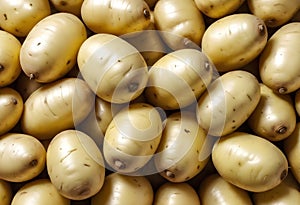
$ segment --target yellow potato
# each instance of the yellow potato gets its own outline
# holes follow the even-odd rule
[[[85,26],[81,20],[76,16],[72,14],[63,12],[55,13],[44,18],[35,25],[26,37],[21,47],[20,54],[20,61],[22,69],[27,76],[39,82],[46,83],[52,82],[62,77],[73,68],[76,63],[77,55],[79,49],[84,40],[87,38],[87,34]]]
[[[1,205],[11,205],[11,201],[13,197],[13,194],[12,187],[9,182],[8,182],[4,180],[0,179],[0,193]]]
[[[24,106],[23,100],[20,94],[15,89],[8,87],[3,87],[5,88],[0,88],[0,135],[1,135],[11,130],[19,121],[21,117],[23,112]]]
[[[71,13],[77,16],[80,16],[81,14],[81,7],[84,0],[49,0],[56,10],[60,11],[61,12],[66,12]]]
[[[85,81],[75,78],[63,78],[63,79],[50,83],[44,85],[32,93],[27,99],[24,104],[24,109],[23,114],[20,120],[21,126],[23,132],[34,136],[39,139],[50,139],[60,132],[66,129],[72,128],[86,118],[94,104],[94,94],[89,88]]]
[[[46,155],[46,151],[44,147],[40,141],[33,137],[34,136],[18,133],[6,133],[0,137],[0,164],[4,165],[6,166],[0,166],[0,179],[12,182],[23,182],[32,179],[40,174],[43,170],[45,166]]]
[[[19,0],[15,1],[7,0],[0,0],[0,26],[2,29],[7,31],[14,35],[19,37],[23,37],[27,36],[31,29],[41,20],[47,16],[51,14],[50,4],[48,0]]]
[[[76,200],[84,200],[96,194],[101,188],[104,182],[105,174],[104,162],[102,154],[94,141],[87,135],[82,132],[74,130],[64,130],[55,136],[50,143],[47,150],[47,170],[52,184],[53,184],[60,194],[69,199]]]

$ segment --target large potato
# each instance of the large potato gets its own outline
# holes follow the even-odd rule
[[[12,187],[9,182],[8,182],[4,180],[0,179],[0,194],[1,204],[4,205],[11,205],[11,201],[13,197],[13,194]]]
[[[94,104],[94,94],[83,80],[76,78],[65,78],[54,82],[46,84],[34,91],[27,99],[24,104],[23,114],[20,120],[21,127],[23,132],[34,136],[39,139],[50,139],[60,132],[66,129],[72,128],[86,118]]]
[[[86,199],[96,194],[101,188],[104,182],[105,174],[104,162],[102,154],[96,144],[89,136],[82,132],[74,130],[64,130],[55,136],[50,143],[47,150],[47,170],[51,181],[60,194],[69,199],[76,200],[81,200]]]
[[[40,141],[33,137],[34,136],[18,133],[6,133],[0,137],[0,179],[12,182],[23,182],[32,179],[40,174],[43,170],[45,166],[46,155],[46,151],[44,147]]]
[[[54,81],[62,77],[76,65],[77,54],[79,49],[84,40],[87,38],[87,34],[85,26],[81,20],[75,15],[68,13],[61,12],[59,13],[55,13],[44,18],[35,25],[26,37],[21,47],[20,54],[20,63],[25,74],[31,78],[39,82],[46,83]]]

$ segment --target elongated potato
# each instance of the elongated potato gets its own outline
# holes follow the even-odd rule
[[[27,183],[18,190],[15,194],[12,200],[11,205],[37,205],[41,204],[46,205],[54,205],[52,204],[61,205],[70,205],[71,201],[68,199],[62,196],[51,182],[49,179],[37,179]]]
[[[290,93],[296,91],[300,86],[300,71],[299,66],[300,62],[300,58],[297,57],[300,52],[300,22],[295,22],[286,24],[278,29],[271,37],[268,42],[264,50],[260,55],[259,70],[260,76],[263,83],[279,93],[284,94]]]
[[[76,65],[77,54],[79,49],[84,40],[87,38],[87,34],[85,26],[81,20],[76,16],[70,13],[58,12],[60,13],[55,13],[44,18],[35,25],[26,37],[21,47],[20,54],[20,63],[25,74],[31,78],[39,82],[46,83],[52,82],[62,77]]]
[[[203,95],[201,95],[198,101],[197,112],[197,116],[200,126],[204,128],[210,135],[217,136],[222,136],[231,133],[241,126],[248,118],[259,102],[261,96],[259,83],[255,76],[247,71],[237,70],[233,71],[230,71],[221,76],[211,83]]]
[[[57,134],[63,130],[72,128],[77,124],[78,124],[88,115],[94,104],[94,94],[89,88],[85,81],[75,78],[66,78],[50,83],[44,85],[32,93],[24,103],[24,107],[23,114],[20,120],[22,131],[25,133],[30,134],[41,140],[53,138]]]
[[[218,172],[225,180],[242,189],[253,192],[260,192],[267,191],[279,185],[288,173],[288,162],[286,157],[281,150],[269,141],[261,137],[243,132],[234,132],[221,138],[214,146],[212,152],[212,160],[215,167]]]
[[[105,205],[152,205],[154,194],[152,187],[149,180],[144,176],[134,176],[124,175],[117,173],[112,173],[105,177],[105,181],[103,186],[97,194],[91,198],[91,205],[100,205],[98,204]]]
[[[24,107],[24,103],[22,98],[20,94],[15,89],[8,87],[3,87],[5,88],[0,88],[0,135],[1,135],[11,130],[19,121],[22,115]]]
[[[84,200],[96,194],[101,188],[103,186],[105,175],[104,161],[101,153],[95,142],[87,135],[82,132],[74,130],[64,130],[55,136],[50,143],[47,150],[47,170],[51,181],[60,194],[69,199],[76,200]]]
[[[251,199],[250,196],[247,191],[240,188],[230,183],[225,180],[219,175],[215,173],[210,175],[208,175],[203,181],[202,180],[198,189],[198,193],[201,200],[201,205],[242,205],[240,204],[247,205],[252,205]]]
[[[32,179],[41,173],[45,166],[46,152],[44,146],[35,138],[33,136],[19,133],[6,133],[0,137],[0,164],[4,165],[6,166],[0,166],[0,178],[12,182],[23,182]]]
[[[147,3],[143,0],[105,0],[101,1],[95,0],[85,0],[81,7],[81,14],[83,21],[89,29],[96,33],[108,33],[119,36],[124,34],[144,30],[150,23],[150,9]]]
[[[81,7],[84,0],[73,0],[69,1],[63,0],[49,0],[56,10],[60,11],[61,12],[66,12],[71,13],[77,16],[80,16],[81,14]]]
[[[299,117],[300,117],[300,89],[298,89],[295,93],[294,102],[296,111]]]
[[[185,48],[199,48],[199,46],[205,30],[205,23],[202,14],[197,7],[193,0],[184,0],[186,1],[178,0],[160,0],[155,4],[154,11],[154,21],[157,28],[161,31],[161,35],[164,40],[169,47],[174,50]]]
[[[11,201],[13,197],[13,193],[11,185],[7,181],[0,179],[0,194],[1,204],[4,205],[11,205]]]
[[[1,30],[0,31],[0,46],[1,44],[0,51],[0,87],[3,87],[9,85],[15,81],[21,72],[21,66],[19,61],[19,57],[21,46],[21,44],[19,40],[14,36],[8,32]]]
[[[261,93],[261,97],[259,102],[255,109],[252,113],[247,120],[247,123],[254,133],[271,141],[279,141],[284,139],[288,137],[292,133],[295,128],[296,124],[296,112],[294,106],[293,101],[290,95],[286,95],[275,93],[272,89],[265,85],[261,83],[260,85]]]
[[[242,13],[238,14],[232,14],[219,19],[210,25],[205,31],[202,40],[201,44],[202,50],[211,60],[214,64],[217,70],[221,72],[224,72],[241,68],[256,58],[262,51],[266,45],[267,41],[268,33],[265,23],[259,18],[251,14]]]
[[[231,14],[237,10],[245,1],[246,0],[195,0],[195,2],[199,10],[205,14],[207,16],[213,18],[220,18]]]
[[[148,70],[147,65],[143,57],[136,48],[121,38],[111,34],[102,33],[90,36],[82,45],[79,50],[78,57],[78,65],[83,78],[94,92],[101,98],[112,103],[126,103],[138,97],[143,91],[147,83],[148,77]]]
[[[298,0],[291,0],[287,1],[283,0],[247,0],[247,3],[249,8],[252,13],[262,19],[268,27],[272,27],[272,28],[281,26],[288,22],[296,13],[300,8],[300,1]]]
[[[19,37],[23,37],[27,36],[31,29],[41,20],[51,14],[50,4],[48,0],[20,0],[16,1],[6,0],[1,0],[0,5],[0,26],[2,29],[7,31],[14,35]]]

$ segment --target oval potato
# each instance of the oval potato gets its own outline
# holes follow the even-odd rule
[[[4,205],[11,205],[11,201],[13,197],[13,192],[12,187],[10,183],[4,180],[0,179],[0,194],[1,204]]]

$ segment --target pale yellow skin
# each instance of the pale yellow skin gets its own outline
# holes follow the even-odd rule
[[[9,182],[8,182],[4,180],[0,179],[0,196],[1,204],[4,205],[11,205],[11,201],[13,197],[13,193],[12,188]]]
[[[77,60],[79,69],[84,80],[88,83],[90,87],[98,96],[107,101],[113,103],[126,103],[138,97],[143,91],[147,83],[148,77],[148,70],[147,65],[143,57],[136,48],[121,38],[111,34],[102,33],[100,34],[95,34],[89,37],[82,45],[79,50]]]
[[[193,0],[184,0],[186,1],[178,0],[159,0],[156,4],[154,8],[154,18],[155,24],[158,30],[162,31],[161,33],[162,37],[168,46],[174,50],[191,47],[195,48],[199,48],[200,43],[205,30],[205,23],[202,15],[198,8]]]
[[[66,198],[62,196],[51,182],[49,179],[35,179],[34,181],[28,182],[17,191],[13,197],[13,199],[11,205],[36,205],[40,204],[47,205],[69,205],[71,204],[71,200]]]
[[[24,103],[22,98],[18,91],[12,88],[8,87],[3,87],[5,88],[0,88],[0,135],[1,135],[8,132],[9,131],[17,124],[21,117],[24,107]]]
[[[47,170],[51,181],[60,194],[69,199],[76,200],[84,200],[96,194],[100,190],[103,185],[105,176],[105,172],[103,156],[95,142],[87,135],[81,131],[71,130],[64,130],[55,136],[50,143],[47,150]]]
[[[219,19],[211,24],[205,31],[202,39],[201,46],[203,52],[209,57],[216,67],[217,70],[221,72],[226,72],[232,70],[238,69],[244,66],[253,60],[261,53],[265,46],[267,42],[268,33],[267,28],[264,22],[260,19],[254,15],[243,13],[238,14],[232,14]]]
[[[268,140],[258,136],[243,132],[236,131],[221,138],[214,146],[212,152],[212,161],[217,171],[223,178],[225,180],[242,189],[253,192],[260,192],[267,191],[279,185],[288,173],[288,162],[286,157],[280,149]]]
[[[297,57],[300,52],[299,42],[300,36],[300,22],[294,22],[286,24],[278,29],[271,37],[268,42],[264,50],[260,56],[259,71],[262,82],[277,92],[283,94],[287,94],[296,91],[300,86],[300,69],[299,71],[300,58]]]
[[[27,76],[39,82],[46,83],[52,82],[62,77],[73,68],[76,63],[77,55],[79,49],[84,40],[87,38],[87,33],[84,23],[76,16],[69,13],[60,12],[48,16],[37,23],[26,37],[21,47],[20,54],[20,61],[22,69]]]
[[[295,93],[294,102],[295,108],[298,116],[300,117],[300,89],[298,89]]]
[[[294,106],[293,101],[290,95],[285,95],[276,93],[272,89],[261,83],[260,85],[261,93],[261,98],[258,104],[255,109],[251,115],[247,120],[247,123],[254,133],[271,141],[279,141],[284,139],[288,137],[292,133],[295,128],[296,124],[296,112]]]
[[[16,80],[15,83],[15,89],[19,92],[25,102],[27,99],[32,93],[43,85],[45,84],[41,83],[40,83],[34,80],[30,80],[30,78],[23,72],[22,71]]]
[[[21,37],[26,37],[32,28],[41,20],[47,16],[51,14],[50,4],[48,0],[20,0],[16,1],[6,0],[2,0],[0,3],[0,27],[5,30],[16,36]]]
[[[200,199],[196,191],[192,186],[185,182],[177,183],[166,182],[159,187],[155,194],[154,199],[153,205],[180,205],[184,204],[195,205],[200,205]]]
[[[201,205],[252,205],[251,199],[250,196],[247,191],[240,188],[224,180],[220,175],[216,174],[211,174],[202,180],[199,186],[198,193],[201,200]]]
[[[20,120],[22,131],[32,135],[42,140],[45,139],[50,139],[60,132],[66,129],[73,128],[75,125],[80,123],[88,115],[94,104],[94,100],[95,96],[84,81],[76,78],[65,78],[54,82],[46,84],[35,91],[28,97],[24,104],[24,109],[23,114]]]
[[[149,180],[144,176],[134,176],[124,175],[117,173],[111,173],[105,177],[105,181],[103,186],[97,194],[91,198],[91,205],[100,205],[98,204],[105,205],[152,205],[154,194],[152,187]]]
[[[237,130],[248,118],[259,102],[261,96],[259,83],[255,76],[248,72],[240,70],[236,70],[234,71],[230,71],[219,77],[209,85],[205,93],[201,95],[198,101],[197,112],[197,117],[200,125],[210,134],[214,136],[223,136]]]
[[[145,95],[148,101],[152,104],[160,107],[166,110],[174,110],[183,108],[197,101],[197,100],[211,82],[213,77],[214,67],[206,56],[201,52],[195,49],[181,49],[167,54],[158,60],[151,68],[149,72],[149,76],[147,88],[145,90]]]
[[[194,113],[190,112],[182,111],[184,112],[177,112],[169,116],[168,117],[164,128],[159,146],[154,157],[156,170],[160,173],[163,177],[172,182],[184,182],[192,178],[202,171],[208,162],[208,158],[200,161],[200,153],[203,146],[206,137],[206,133],[199,125],[197,121]]]
[[[298,0],[287,0],[289,1],[283,0],[247,0],[247,3],[251,13],[252,13],[263,20],[267,26],[273,28],[281,26],[288,22],[296,13],[300,8],[300,1]]]
[[[61,12],[66,12],[71,13],[77,16],[80,16],[81,14],[81,7],[84,0],[49,0],[49,2],[51,2],[55,9]]]
[[[246,0],[195,0],[195,2],[199,10],[205,14],[207,16],[213,18],[220,18],[231,14],[237,10],[245,1]]]
[[[144,103],[134,103],[123,109],[116,114],[107,128],[104,139],[103,148],[103,155],[108,165],[114,170],[121,173],[132,173],[137,171],[147,163],[155,152],[160,142],[163,126],[158,112],[152,105]]]
[[[0,53],[0,87],[4,87],[8,85],[9,85],[15,81],[21,72],[21,66],[19,61],[19,57],[21,45],[20,41],[14,36],[8,32],[1,30],[0,31],[0,46],[1,44]]]
[[[300,182],[300,164],[299,160],[300,150],[300,122],[297,122],[295,129],[291,135],[287,138],[284,141],[284,151],[288,160],[291,172],[292,172],[296,179],[299,184]]]
[[[140,31],[146,28],[150,23],[150,9],[147,3],[143,0],[105,0],[101,1],[95,0],[85,0],[82,5],[81,9],[81,13],[82,19],[86,26],[95,33],[108,33],[116,35],[121,35],[133,32]]]
[[[0,141],[0,164],[6,165],[0,167],[0,178],[12,182],[23,182],[32,179],[40,174],[43,170],[45,166],[46,155],[46,151],[42,143],[32,136],[24,134],[18,133],[8,133],[1,136]]]

